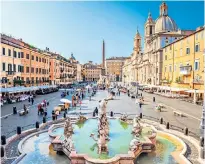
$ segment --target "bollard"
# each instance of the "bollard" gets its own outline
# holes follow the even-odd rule
[[[17,134],[20,135],[21,133],[21,127],[18,126],[17,129]]]
[[[15,106],[13,106],[13,114],[17,114],[17,110]]]
[[[163,124],[163,118],[161,116],[160,120],[160,124]]]
[[[1,145],[5,145],[6,143],[6,136],[2,135],[1,138]]]
[[[95,112],[93,112],[93,117],[95,117]]]
[[[44,114],[45,118],[47,116],[47,112],[45,110]]]
[[[1,146],[1,157],[5,157],[4,156],[5,151],[3,146]]]
[[[140,113],[140,118],[142,118],[142,113]]]
[[[65,119],[66,117],[66,111],[63,116],[64,116]]]
[[[153,97],[153,102],[155,102],[155,97]]]
[[[166,124],[166,129],[169,129],[169,125],[170,126],[168,121]]]
[[[185,127],[184,132],[185,135],[188,135],[189,132],[187,127]]]
[[[110,113],[111,118],[112,117],[113,117],[114,114],[112,110]]]
[[[46,117],[43,117],[43,123],[46,123]]]
[[[200,157],[203,159],[205,159],[205,151],[204,147],[201,147],[200,152]]]
[[[142,98],[142,94],[141,92],[141,96]]]
[[[47,106],[49,106],[49,102],[47,102]]]
[[[36,129],[40,128],[39,127],[39,122],[37,120],[36,125]]]
[[[204,137],[200,137],[200,146],[203,147],[204,147]]]

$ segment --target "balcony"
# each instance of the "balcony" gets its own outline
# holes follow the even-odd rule
[[[195,84],[199,84],[203,85],[204,84],[204,80],[200,79],[194,79],[193,82]]]
[[[190,75],[191,74],[192,66],[183,66],[181,67],[180,68],[180,74],[183,75]]]

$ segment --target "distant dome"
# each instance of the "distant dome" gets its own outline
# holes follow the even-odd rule
[[[155,33],[166,32],[177,31],[177,29],[178,29],[176,24],[174,20],[172,19],[167,15],[165,16],[166,15],[162,15],[156,20],[155,29]]]

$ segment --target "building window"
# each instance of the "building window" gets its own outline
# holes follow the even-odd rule
[[[26,67],[26,73],[29,73],[29,67]]]
[[[172,65],[169,65],[169,72],[172,72]]]
[[[41,75],[41,68],[39,68],[39,72]]]
[[[152,35],[152,26],[150,26],[150,35]]]
[[[12,71],[12,64],[8,64],[8,70],[9,72]]]
[[[2,55],[5,55],[5,48],[3,46],[2,51]]]
[[[186,48],[186,54],[190,54],[190,48]]]
[[[36,74],[38,74],[38,68],[36,68]]]
[[[170,44],[170,49],[171,51],[172,47]]]
[[[21,52],[18,52],[18,58],[21,58]]]
[[[6,71],[6,67],[5,63],[2,63],[2,71]]]
[[[36,55],[36,61],[38,61],[38,57]]]
[[[18,65],[18,72],[21,72],[21,65]]]
[[[31,67],[31,73],[34,73],[34,69],[35,68]]]
[[[26,59],[29,59],[29,54],[26,54]]]
[[[21,66],[21,72],[24,72],[24,66]]]
[[[34,56],[32,54],[32,60],[34,60]]]
[[[11,56],[11,51],[12,50],[8,49],[8,56]]]
[[[204,34],[204,31],[202,31],[201,34],[201,39],[204,39],[204,36],[203,38]]]
[[[41,62],[41,58],[39,58],[39,62]]]
[[[13,51],[13,57],[17,58],[15,57],[17,57],[17,52],[15,51]]]
[[[167,55],[165,55],[165,60],[167,60]]]
[[[27,84],[29,81],[29,77],[27,77],[26,80]]]
[[[199,70],[199,60],[195,60],[194,69],[195,70]]]
[[[199,45],[195,45],[195,52],[199,52],[200,50],[200,49]]]
[[[21,52],[21,58],[24,58],[24,52]]]
[[[165,65],[164,72],[166,72],[166,67]]]
[[[16,72],[16,64],[13,64],[13,71]]]

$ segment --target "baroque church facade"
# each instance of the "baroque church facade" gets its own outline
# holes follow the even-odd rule
[[[154,20],[149,12],[147,20],[144,26],[144,51],[142,54],[141,45],[141,37],[138,29],[134,39],[134,45],[133,52],[130,57],[129,62],[127,62],[128,66],[132,65],[130,72],[132,77],[129,81],[126,80],[126,73],[125,71],[124,82],[139,82],[137,83],[142,84],[161,85],[162,81],[162,71],[163,53],[162,48],[178,39],[190,34],[194,31],[190,30],[180,30],[175,22],[168,14],[168,8],[167,3],[163,2],[160,6],[160,13],[159,17],[155,20]],[[126,64],[122,67],[126,70]]]

